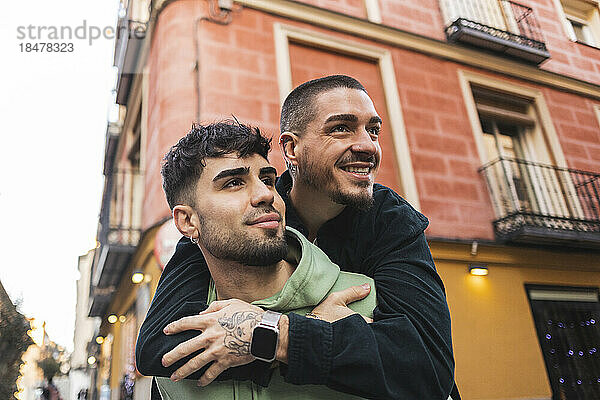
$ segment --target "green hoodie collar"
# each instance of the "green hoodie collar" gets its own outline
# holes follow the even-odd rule
[[[285,237],[289,244],[290,252],[287,257],[297,260],[297,267],[280,292],[268,298],[252,302],[253,305],[279,312],[285,312],[306,307],[313,307],[319,304],[329,292],[338,278],[340,270],[338,266],[330,261],[326,254],[316,246],[308,241],[302,234],[293,228],[286,227]],[[214,301],[217,297],[212,279],[209,288],[207,303]],[[300,245],[301,251],[300,260],[292,254],[295,247],[292,241]]]

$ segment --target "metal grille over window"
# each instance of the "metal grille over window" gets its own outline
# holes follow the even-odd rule
[[[448,40],[476,46],[515,57],[538,64],[550,57],[548,52],[538,23],[532,8],[507,0],[439,0],[444,18]]]
[[[535,285],[526,285],[537,332],[553,394],[553,399],[564,399],[591,400],[600,398],[600,303],[598,303],[598,291],[594,288],[565,288],[543,287]]]

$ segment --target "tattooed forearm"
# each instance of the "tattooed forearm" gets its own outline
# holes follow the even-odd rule
[[[226,335],[224,339],[224,346],[229,349],[229,353],[239,356],[245,356],[250,354],[250,345],[253,329],[260,321],[262,316],[258,313],[253,311],[245,311],[241,312],[235,312],[229,317],[225,315],[218,320],[221,327],[226,330]]]

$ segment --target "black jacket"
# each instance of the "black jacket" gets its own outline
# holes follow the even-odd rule
[[[323,384],[337,390],[370,398],[393,399],[435,399],[446,400],[453,385],[454,364],[451,341],[450,318],[442,281],[436,271],[424,233],[428,220],[388,187],[374,184],[374,206],[365,213],[346,207],[343,212],[323,225],[317,234],[317,245],[343,270],[365,274],[373,278],[376,284],[378,305],[374,311],[374,322],[366,325],[360,316],[353,315],[331,324],[318,320],[290,314],[288,360],[288,368],[282,368],[286,381],[293,384]],[[162,356],[181,342],[196,336],[198,332],[186,332],[172,336],[163,335],[162,329],[170,322],[205,309],[209,273],[199,248],[184,237],[178,244],[175,254],[163,272],[150,309],[140,330],[136,350],[137,369],[144,375],[169,376],[190,357],[164,369],[161,363]],[[270,370],[265,362],[256,361],[247,365],[226,370],[219,379],[251,379],[264,386],[268,384]],[[286,224],[307,235],[307,231],[297,215],[288,196],[291,185],[291,178],[287,170],[277,182],[277,189],[286,203]],[[206,368],[190,376],[198,379]]]

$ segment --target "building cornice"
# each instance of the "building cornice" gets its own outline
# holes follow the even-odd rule
[[[234,0],[240,5],[274,15],[367,39],[422,53],[435,57],[502,74],[508,76],[578,94],[600,100],[600,86],[564,75],[541,69],[535,66],[526,64],[461,46],[403,31],[395,28],[294,1],[288,0]],[[174,0],[158,1],[162,8]]]

